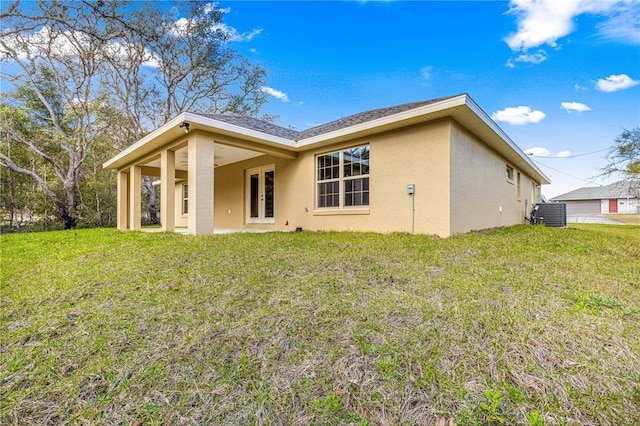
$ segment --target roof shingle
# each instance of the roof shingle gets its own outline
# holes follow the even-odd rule
[[[583,187],[555,197],[551,198],[552,201],[588,200],[600,199],[634,198],[638,197],[638,189],[634,187],[630,181],[619,181],[608,185],[599,187]]]
[[[423,101],[407,103],[395,106],[376,109],[359,113],[324,124],[301,131],[298,131],[255,118],[246,116],[226,114],[214,114],[198,113],[198,115],[234,125],[290,140],[296,141],[328,133],[360,124],[396,114],[451,98],[452,97],[443,97],[435,99]]]

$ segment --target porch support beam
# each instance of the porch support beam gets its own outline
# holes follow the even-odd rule
[[[293,160],[298,158],[298,153],[290,150],[277,147],[244,140],[229,136],[222,136],[216,135],[216,141],[221,144],[263,153],[264,154],[270,155],[281,158]]]
[[[127,230],[129,226],[129,198],[128,194],[129,182],[129,174],[127,170],[119,170],[117,177],[117,230]]]
[[[129,230],[141,230],[141,167],[135,165],[130,167],[129,178]]]
[[[161,168],[148,166],[141,166],[143,176],[149,176],[161,178]],[[175,178],[180,179],[187,179],[188,175],[187,171],[181,170],[175,170]],[[172,152],[176,151],[171,150]]]
[[[188,182],[189,186],[188,205],[188,233],[194,235],[209,234],[213,234],[214,230],[214,142],[212,135],[200,132],[193,132],[188,141]]]
[[[161,187],[161,229],[164,231],[174,231],[175,225],[175,152],[170,150],[163,150],[161,153],[161,165],[160,169]]]

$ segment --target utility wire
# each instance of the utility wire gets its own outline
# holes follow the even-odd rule
[[[584,179],[567,173],[557,169],[549,166],[534,159],[533,160],[534,162],[549,169],[567,176],[572,178],[586,182],[590,184],[593,184],[597,178],[598,177],[595,177],[590,180]]]
[[[612,148],[607,148],[603,149],[591,152],[579,154],[571,155],[563,157],[558,157],[544,156],[529,154],[530,158],[531,157],[550,159],[563,159],[580,157],[594,154],[606,151],[608,151]]]

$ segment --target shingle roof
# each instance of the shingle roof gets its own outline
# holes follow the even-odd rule
[[[224,114],[212,114],[196,113],[199,115],[219,121],[253,130],[259,131],[263,133],[291,140],[298,140],[300,132],[292,129],[287,128],[259,119],[247,116]]]
[[[552,198],[551,201],[589,200],[600,199],[634,198],[638,197],[638,189],[633,187],[629,181],[619,181],[608,185],[599,187],[583,187],[575,190]]]
[[[444,97],[435,99],[423,101],[407,103],[399,105],[371,110],[359,113],[324,124],[301,131],[298,131],[251,117],[237,115],[221,114],[209,114],[197,113],[199,115],[227,123],[262,132],[274,136],[296,141],[328,133],[399,113],[441,101],[453,97]]]

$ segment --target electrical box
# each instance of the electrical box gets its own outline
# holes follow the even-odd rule
[[[415,185],[413,184],[408,184],[407,187],[407,193],[410,194],[414,194],[415,190]]]

